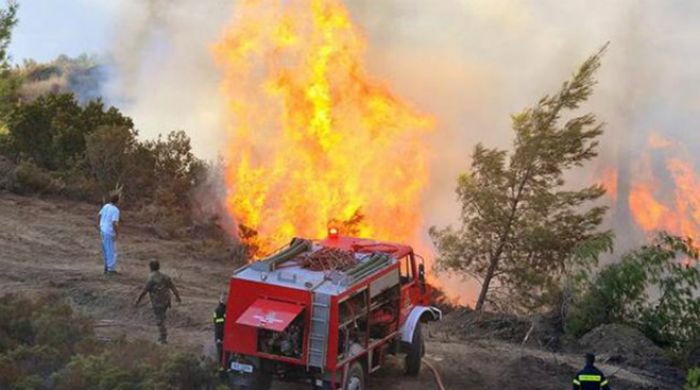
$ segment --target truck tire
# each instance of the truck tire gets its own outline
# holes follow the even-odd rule
[[[365,374],[363,366],[358,362],[356,362],[351,365],[345,386],[344,385],[343,390],[365,390]]]
[[[408,348],[407,354],[405,358],[405,373],[410,376],[416,376],[419,374],[421,366],[421,361],[425,351],[425,345],[422,333],[420,321],[418,322],[414,331],[413,338],[411,343]]]

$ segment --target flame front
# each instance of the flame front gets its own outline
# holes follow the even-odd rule
[[[635,223],[645,232],[650,232],[664,230],[670,233],[690,237],[696,239],[700,236],[700,176],[694,171],[692,166],[687,159],[682,158],[683,148],[676,143],[653,133],[649,138],[647,144],[647,150],[635,164],[637,171],[631,178],[628,205]]]
[[[669,191],[657,183],[653,176],[645,181],[641,181],[633,186],[630,193],[630,207],[633,216],[638,225],[646,231],[666,230],[671,233],[689,237],[696,239],[700,236],[700,176],[694,172],[692,166],[685,160],[678,158],[671,158],[665,161],[665,169],[668,173],[673,184],[673,188]]]
[[[384,83],[369,76],[362,60],[365,50],[365,39],[352,22],[348,10],[337,0],[247,0],[240,3],[235,21],[213,50],[224,74],[222,88],[230,115],[230,139],[225,151],[227,195],[226,208],[239,224],[239,236],[259,253],[265,253],[287,242],[293,236],[324,237],[330,224],[337,223],[344,232],[378,239],[411,242],[416,239],[422,220],[420,210],[421,196],[429,178],[428,151],[423,142],[424,136],[433,126],[433,120],[415,109],[391,92]]]

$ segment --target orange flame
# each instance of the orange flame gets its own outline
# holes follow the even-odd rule
[[[600,183],[606,190],[606,195],[610,197],[613,201],[613,202],[617,200],[618,192],[618,187],[617,189],[618,181],[618,173],[616,169],[611,167],[603,169],[599,176],[600,176]]]
[[[429,178],[428,151],[422,143],[424,134],[432,128],[433,120],[415,109],[393,93],[384,83],[369,76],[362,60],[366,45],[364,37],[353,24],[345,7],[337,0],[243,0],[238,8],[236,20],[213,50],[224,74],[222,89],[230,115],[230,141],[226,149],[227,210],[239,222],[241,238],[260,253],[265,253],[288,241],[292,236],[323,237],[333,221],[348,233],[380,239],[411,242],[417,238],[422,219],[419,211],[422,194]]]
[[[632,185],[628,201],[635,222],[645,231],[650,231],[664,229],[668,228],[667,218],[671,211],[668,207],[657,201],[654,195],[655,190],[654,186],[647,183],[640,182]]]
[[[635,222],[646,232],[664,230],[674,234],[695,238],[700,237],[700,177],[693,169],[690,163],[675,155],[671,157],[664,155],[664,168],[670,179],[669,184],[661,185],[654,175],[650,166],[650,158],[646,155],[642,168],[638,178],[633,178],[628,203]],[[671,141],[653,134],[649,139],[648,145],[650,149],[659,153],[664,151],[679,154],[678,146]]]

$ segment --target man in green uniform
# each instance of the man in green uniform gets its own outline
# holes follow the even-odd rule
[[[134,306],[138,306],[143,297],[148,293],[149,294],[159,331],[158,343],[167,344],[167,330],[165,324],[167,310],[171,307],[171,290],[175,297],[178,303],[182,302],[178,291],[172,281],[170,277],[160,272],[160,265],[158,261],[150,261],[149,266],[151,272],[145,286],[136,300]]]

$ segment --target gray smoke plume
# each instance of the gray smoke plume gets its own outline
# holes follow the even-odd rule
[[[512,139],[509,115],[535,103],[541,96],[556,90],[585,58],[609,41],[610,46],[598,75],[599,83],[590,101],[583,109],[596,113],[606,124],[606,132],[602,138],[599,158],[589,166],[570,176],[572,184],[585,185],[598,181],[602,172],[610,166],[618,170],[617,196],[604,199],[611,207],[608,224],[618,234],[616,255],[644,240],[645,236],[632,220],[627,200],[631,182],[645,177],[640,165],[651,133],[658,134],[692,150],[699,145],[700,132],[696,131],[700,118],[696,113],[700,103],[698,64],[700,60],[700,3],[683,1],[529,0],[454,0],[437,1],[406,0],[358,0],[347,2],[358,24],[367,31],[369,45],[367,57],[373,74],[385,79],[403,96],[437,118],[438,124],[426,152],[433,152],[432,178],[424,206],[426,225],[443,225],[457,222],[459,210],[454,191],[458,174],[468,169],[470,152],[477,142],[508,149]],[[698,160],[691,154],[671,149],[697,166]],[[669,175],[662,168],[658,174]]]
[[[74,58],[62,55],[53,61],[46,63],[39,63],[26,59],[20,68],[24,81],[20,89],[20,94],[23,100],[30,101],[42,95],[49,93],[65,93],[72,92],[78,101],[83,104],[91,100],[97,99],[102,96],[102,88],[107,79],[107,69],[97,58],[84,55]]]
[[[346,0],[355,23],[366,32],[368,43],[366,58],[371,73],[391,85],[394,91],[437,119],[437,127],[425,148],[433,160],[431,180],[423,207],[427,226],[455,223],[459,209],[454,191],[458,174],[468,169],[471,149],[478,142],[507,149],[511,143],[510,115],[536,102],[542,96],[557,89],[583,60],[609,40],[610,47],[604,59],[595,93],[584,109],[595,113],[607,124],[597,162],[571,176],[571,181],[587,184],[598,180],[602,171],[610,166],[618,169],[618,197],[606,199],[612,208],[609,225],[615,229],[622,249],[636,244],[642,237],[631,220],[626,199],[631,181],[641,175],[639,160],[650,134],[657,133],[692,151],[700,142],[699,90],[700,40],[700,2],[635,0],[621,1],[595,0]],[[199,154],[212,157],[220,145],[225,124],[221,122],[222,101],[218,88],[218,73],[208,49],[231,20],[236,1],[154,0],[127,0],[120,8],[123,13],[115,30],[113,54],[117,67],[112,91],[147,136],[185,126]],[[698,164],[692,153],[683,156]]]
[[[110,53],[113,65],[112,79],[107,89],[109,101],[116,104],[134,119],[142,135],[148,137],[178,129],[185,129],[192,139],[194,151],[201,157],[212,158],[216,156],[224,133],[221,119],[222,101],[218,92],[219,72],[213,62],[209,48],[219,37],[231,16],[234,3],[226,1],[163,0],[122,0],[118,9],[119,14],[113,27],[113,46]]]
[[[700,28],[696,22],[700,14],[700,3],[680,1],[637,1],[573,0],[569,1],[463,0],[428,2],[418,0],[348,1],[358,23],[367,30],[369,45],[368,59],[374,74],[389,80],[391,85],[416,105],[437,116],[439,125],[432,139],[434,152],[433,179],[426,205],[428,224],[443,224],[455,221],[457,214],[454,192],[457,174],[468,169],[470,151],[476,142],[507,148],[512,140],[509,115],[535,102],[543,95],[555,90],[585,58],[607,42],[611,43],[598,76],[599,84],[585,109],[595,113],[607,124],[598,161],[572,179],[591,182],[603,167],[619,167],[618,195],[611,222],[624,241],[639,239],[631,233],[625,195],[633,175],[639,174],[636,159],[645,146],[649,135],[654,132],[686,145],[699,145],[700,132],[692,131],[700,121],[695,113],[700,103],[700,90],[693,87],[698,81],[697,66],[700,59]]]

